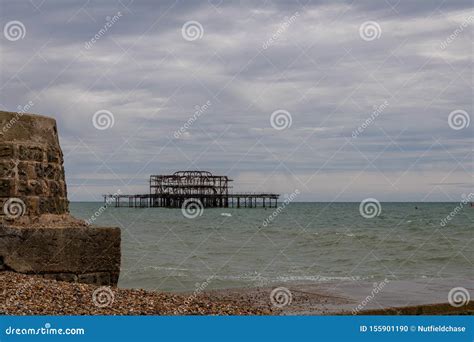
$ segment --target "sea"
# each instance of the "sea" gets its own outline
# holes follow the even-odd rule
[[[216,289],[268,286],[276,284],[308,284],[343,281],[381,282],[385,280],[418,281],[422,279],[474,279],[474,208],[465,203],[382,203],[371,212],[365,212],[360,203],[286,203],[277,208],[205,208],[191,219],[180,209],[156,208],[119,208],[91,202],[74,202],[69,206],[73,215],[84,220],[94,218],[94,225],[120,227],[122,232],[122,265],[119,287],[180,292],[192,291],[197,288]]]

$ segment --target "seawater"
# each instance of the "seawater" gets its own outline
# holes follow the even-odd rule
[[[280,210],[273,220],[268,220],[275,208],[219,208],[205,209],[201,216],[191,219],[184,217],[180,209],[152,208],[122,208],[106,207],[95,221],[96,225],[121,227],[122,233],[122,266],[119,287],[174,291],[192,291],[198,287],[209,289],[262,286],[270,286],[274,284],[340,281],[365,281],[434,279],[473,278],[474,250],[473,244],[474,208],[465,205],[444,227],[441,223],[460,203],[382,203],[380,215],[373,218],[364,218],[359,211],[359,203],[292,203]],[[71,211],[77,218],[88,219],[104,204],[87,202],[72,202]]]

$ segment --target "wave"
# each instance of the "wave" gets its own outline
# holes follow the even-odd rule
[[[373,277],[371,276],[331,276],[309,275],[272,275],[274,276],[255,274],[251,274],[249,275],[245,274],[243,275],[219,275],[214,277],[214,279],[225,281],[241,281],[274,283],[285,282],[283,283],[296,282],[320,282],[343,281],[348,281],[365,280]]]

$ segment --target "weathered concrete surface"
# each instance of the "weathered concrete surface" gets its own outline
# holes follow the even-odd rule
[[[42,274],[54,279],[116,285],[118,280],[121,256],[120,249],[120,228],[91,227],[77,228],[33,228],[11,227],[0,227],[0,254],[3,258],[2,267],[7,270],[30,274]]]
[[[116,285],[118,281],[121,257],[120,248],[121,237],[119,228],[88,227],[83,221],[72,218],[69,214],[66,185],[63,164],[63,156],[59,143],[56,121],[51,118],[35,115],[0,111],[0,271],[7,270],[29,274],[40,274],[47,278],[77,282],[92,283],[100,285]]]

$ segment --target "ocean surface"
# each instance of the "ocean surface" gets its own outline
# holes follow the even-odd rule
[[[104,203],[72,202],[70,211],[78,218],[89,219],[97,212],[96,225],[113,226],[122,228],[122,266],[119,287],[174,291],[192,291],[203,285],[208,289],[265,286],[289,283],[305,284],[344,281],[378,282],[385,279],[415,281],[437,279],[474,279],[474,208],[465,205],[459,210],[460,203],[381,203],[380,215],[367,219],[360,214],[359,203],[292,203],[275,213],[273,220],[267,219],[275,212],[273,208],[205,209],[201,216],[192,219],[184,217],[180,209],[152,208],[115,208],[110,206],[100,211]],[[452,219],[443,221],[451,213]]]

